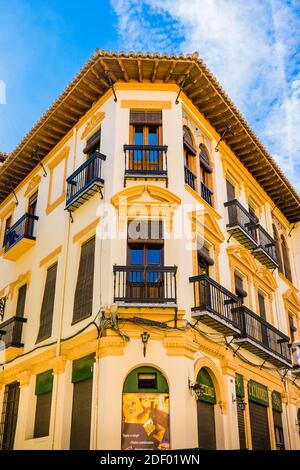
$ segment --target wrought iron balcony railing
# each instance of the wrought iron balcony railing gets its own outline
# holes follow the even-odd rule
[[[265,320],[253,312],[245,306],[241,306],[236,309],[240,314],[240,318],[241,338],[234,341],[241,345],[256,355],[276,366],[284,366],[292,367],[291,354],[288,346],[289,342],[289,337],[287,336]]]
[[[194,293],[194,305],[192,308],[192,316],[201,320],[201,322],[205,323],[221,333],[235,335],[240,333],[240,314],[237,310],[238,302],[238,298],[233,294],[208,276],[209,275],[197,275],[199,276],[194,276],[189,279],[193,285]]]
[[[188,184],[191,188],[195,190],[196,189],[195,185],[197,177],[185,164],[184,168],[185,176],[185,183]]]
[[[114,302],[150,304],[165,303],[176,304],[177,300],[177,296],[176,277],[177,267],[139,266],[119,266],[115,265],[113,269],[114,271]]]
[[[167,153],[168,147],[159,145],[124,145],[125,161],[125,179],[131,179],[146,178],[163,179],[167,179],[168,168],[167,165]]]
[[[204,199],[208,204],[212,206],[212,199],[213,193],[202,181],[201,184],[201,195],[202,199]]]
[[[234,199],[234,200],[227,202],[223,205],[228,208],[228,221],[227,228],[231,235],[235,237],[239,242],[245,246],[250,249],[256,248],[258,246],[256,225],[257,225],[257,221],[255,217],[250,214],[239,202],[238,200]]]
[[[267,267],[271,269],[275,269],[279,266],[278,264],[276,250],[276,242],[266,231],[260,224],[257,224],[256,229],[257,229],[258,247],[253,250],[254,256],[263,264]]]
[[[67,186],[66,209],[71,212],[75,210],[92,197],[96,192],[100,192],[104,185],[104,180],[102,177],[102,164],[106,157],[106,156],[97,151],[93,155],[86,160],[74,173],[67,178]]]
[[[6,241],[4,248],[4,253],[7,253],[22,242],[22,240],[26,242],[28,240],[32,242],[36,240],[35,233],[35,228],[38,217],[34,215],[26,213],[7,231],[5,240]],[[13,258],[7,257],[9,259],[15,259]]]
[[[26,318],[20,317],[15,316],[7,320],[0,325],[0,335],[1,341],[3,341],[5,345],[5,349],[12,347],[20,348],[24,346],[22,342],[22,338],[23,324],[28,321]]]

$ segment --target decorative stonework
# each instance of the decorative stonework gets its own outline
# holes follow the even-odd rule
[[[15,281],[9,284],[9,294],[10,298],[12,298],[14,293],[15,288],[20,284],[22,283],[27,284],[27,287],[30,283],[31,275],[31,271],[27,271],[29,272],[19,275],[19,277]]]
[[[105,117],[105,113],[103,112],[99,112],[95,114],[94,114],[88,122],[81,136],[81,140],[85,139],[101,122],[104,118]]]
[[[41,176],[40,175],[36,175],[31,179],[25,192],[25,196],[27,196],[35,189],[36,189],[39,184],[41,180]]]
[[[20,386],[20,388],[28,386],[30,381],[31,376],[31,372],[28,370],[25,371],[21,373],[17,376],[17,381],[19,382]]]
[[[104,337],[100,339],[98,348],[96,352],[96,357],[98,358],[102,358],[106,356],[120,356],[124,355],[124,349],[126,345],[126,343],[122,338],[118,336],[117,337],[107,336],[109,337]]]
[[[60,374],[65,372],[65,370],[66,362],[67,362],[65,357],[60,356],[53,359],[49,362],[49,366],[53,369],[53,374],[55,375]]]

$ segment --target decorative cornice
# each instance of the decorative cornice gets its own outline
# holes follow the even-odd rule
[[[9,284],[9,297],[12,298],[14,294],[14,291],[17,286],[22,283],[25,284],[26,282],[27,286],[29,286],[31,278],[31,271],[29,271],[27,272],[19,275],[17,279],[13,282]]]
[[[31,194],[37,187],[40,183],[41,179],[41,176],[39,175],[35,175],[30,181],[25,192],[25,196],[27,196]]]

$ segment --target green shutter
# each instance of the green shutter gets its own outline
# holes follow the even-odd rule
[[[248,384],[248,396],[250,401],[254,402],[267,407],[269,406],[268,391],[267,387],[254,381],[250,380]]]
[[[279,392],[273,391],[272,394],[272,409],[279,412],[282,412],[282,402],[281,395]]]
[[[95,361],[95,354],[93,353],[89,355],[74,361],[73,363],[72,376],[72,383],[76,383],[93,377],[93,365]]]
[[[200,398],[201,401],[204,401],[208,403],[215,404],[216,404],[216,397],[214,385],[210,375],[206,368],[202,368],[199,372],[197,378],[197,383],[198,383],[202,385],[202,394]]]
[[[53,372],[54,371],[50,370],[36,376],[36,383],[35,392],[36,396],[52,392],[53,384]]]
[[[123,391],[125,393],[141,393],[145,392],[160,393],[169,393],[169,388],[166,379],[162,373],[156,369],[148,366],[144,366],[136,369],[131,372],[127,377],[124,384]],[[157,388],[153,389],[143,389],[139,388],[138,383],[138,377],[140,373],[145,374],[151,374],[155,373],[157,377]]]
[[[239,374],[236,374],[235,381],[236,392],[236,396],[241,397],[239,398],[244,398],[245,396],[244,383],[243,376]]]

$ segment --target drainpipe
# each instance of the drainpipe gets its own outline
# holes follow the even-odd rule
[[[61,349],[61,343],[63,327],[63,321],[65,304],[66,288],[67,269],[69,258],[70,236],[71,220],[68,216],[68,223],[66,236],[65,243],[66,248],[64,260],[64,268],[62,286],[62,304],[60,316],[58,336],[57,340],[56,349],[56,358],[60,357]],[[54,450],[54,444],[56,428],[56,420],[58,397],[58,378],[60,374],[57,374],[55,395],[54,398],[54,403],[53,407],[54,411],[54,418],[52,440],[52,450]],[[77,128],[75,127],[73,131],[74,150],[73,155],[73,170],[75,166],[76,153],[77,141]]]

